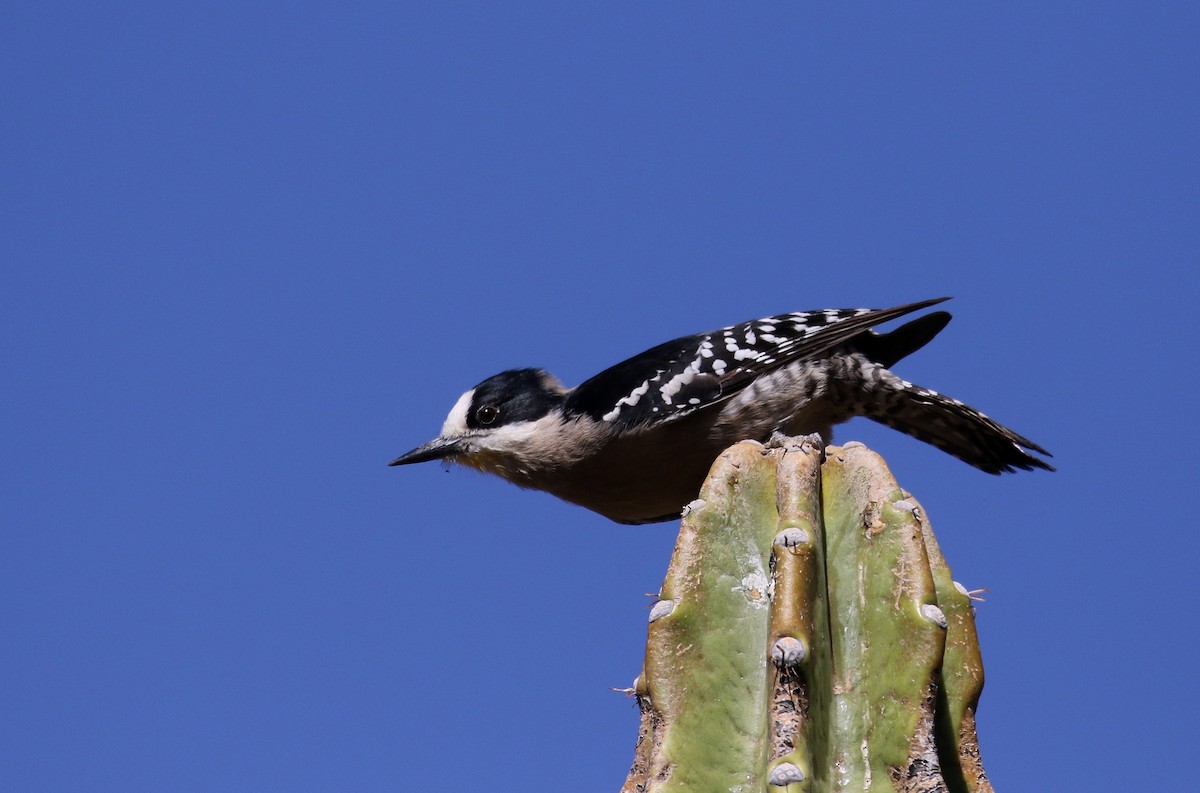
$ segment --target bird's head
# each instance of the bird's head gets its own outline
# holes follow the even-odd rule
[[[444,459],[507,476],[513,455],[521,451],[532,439],[537,422],[562,404],[566,391],[556,378],[541,369],[519,369],[502,372],[485,380],[462,395],[451,410],[438,437],[402,455],[388,464],[394,466]]]

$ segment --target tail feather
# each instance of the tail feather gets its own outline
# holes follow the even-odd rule
[[[863,354],[870,360],[890,369],[895,363],[920,349],[932,340],[951,321],[951,314],[944,311],[936,311],[913,320],[888,333],[879,333],[868,331],[855,338],[850,345],[857,351]]]
[[[873,402],[864,412],[867,417],[928,443],[983,471],[994,474],[1032,469],[1055,470],[1051,465],[1029,453],[1053,456],[1039,445],[957,400],[896,378],[888,386],[877,390]]]

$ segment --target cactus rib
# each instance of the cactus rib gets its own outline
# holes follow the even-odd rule
[[[635,759],[622,793],[722,791],[809,793],[856,790],[991,793],[974,735],[974,714],[984,678],[969,598],[955,585],[920,505],[898,487],[882,459],[859,444],[829,448],[823,463],[819,437],[776,439],[768,446],[746,441],[730,448],[714,463],[699,498],[685,516],[660,596],[671,605],[657,608],[649,628],[645,661],[635,689],[642,714]]]

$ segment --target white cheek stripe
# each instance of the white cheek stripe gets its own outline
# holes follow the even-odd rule
[[[473,388],[462,395],[451,410],[441,430],[440,437],[445,438],[450,438],[462,436],[468,432],[466,420],[474,392]]]
[[[504,453],[515,453],[523,451],[530,441],[537,437],[539,429],[544,430],[547,424],[547,419],[543,418],[537,422],[529,421],[523,421],[499,427],[473,440],[479,449],[489,452]]]

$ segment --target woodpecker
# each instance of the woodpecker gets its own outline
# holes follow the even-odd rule
[[[872,327],[948,300],[941,297],[888,309],[836,309],[800,312],[768,317],[666,342],[605,370],[570,390],[546,371],[532,368],[509,370],[486,379],[462,395],[449,414],[438,437],[390,462],[394,466],[443,459],[497,475],[519,486],[541,490],[625,524],[643,524],[675,519],[696,495],[716,455],[736,441],[750,439],[765,442],[776,432],[792,435],[819,433],[829,443],[832,425],[862,415],[913,436],[991,474],[1053,467],[1029,452],[1050,456],[1045,449],[961,402],[899,378],[889,368],[930,341],[950,321],[950,314],[940,310],[912,320],[889,333],[876,333]]]

